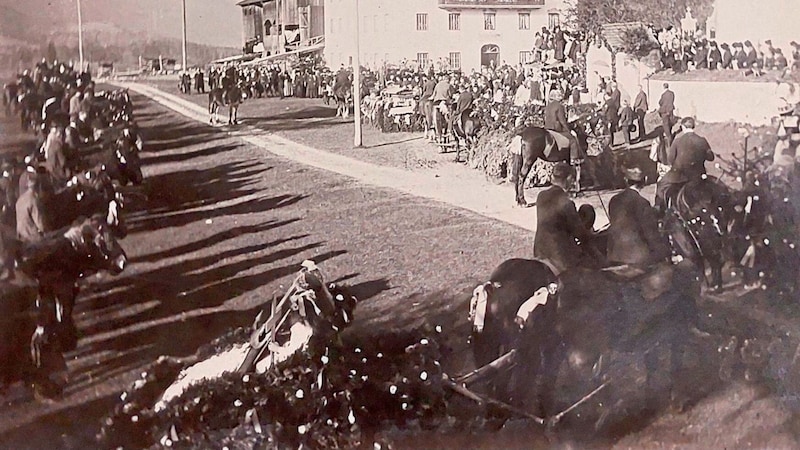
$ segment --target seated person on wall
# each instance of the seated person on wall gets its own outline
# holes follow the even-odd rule
[[[573,201],[569,199],[567,192],[575,180],[575,173],[573,168],[562,161],[554,167],[551,179],[552,186],[539,193],[537,200],[537,225],[534,243],[534,257],[548,264],[557,275],[571,268],[578,267],[592,267],[597,265],[596,256],[587,250],[587,246],[583,245],[593,237],[593,233],[584,223],[579,214]]]

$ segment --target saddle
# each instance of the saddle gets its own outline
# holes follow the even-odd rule
[[[568,150],[570,147],[570,139],[561,133],[556,131],[547,129],[546,141],[545,145],[544,154],[546,158],[550,158],[553,152],[560,152]]]

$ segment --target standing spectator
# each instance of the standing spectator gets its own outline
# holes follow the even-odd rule
[[[533,48],[534,58],[534,62],[540,62],[541,60],[543,40],[542,34],[540,32],[536,32],[535,35]]]
[[[745,52],[741,43],[737,42],[733,44],[734,52],[733,56],[736,66],[736,68],[741,70],[748,68],[747,61],[747,55]]]
[[[633,123],[634,116],[633,111],[629,104],[629,102],[626,98],[622,103],[622,109],[620,115],[619,125],[623,133],[623,135],[626,145],[630,146],[631,142],[631,133],[630,128]]]
[[[621,93],[617,86],[617,83],[612,81],[609,85],[610,93],[609,91],[609,96],[606,102],[605,113],[606,111],[607,131],[610,136],[610,145],[614,146],[614,135],[617,130],[619,121],[619,112],[621,104]]]
[[[202,70],[203,69],[198,69],[197,73],[195,75],[195,88],[198,93],[205,93],[205,81],[204,74]]]
[[[673,138],[672,131],[675,95],[674,92],[669,89],[669,83],[663,83],[664,90],[659,100],[659,107],[658,111],[661,118],[663,133],[666,147],[670,148]]]
[[[637,122],[637,141],[642,141],[646,135],[645,123],[644,122],[645,116],[649,108],[648,98],[641,85],[639,85],[639,91],[635,99],[633,107],[633,112]]]
[[[560,26],[555,26],[553,34],[553,42],[555,53],[555,59],[560,62],[564,62],[565,58],[565,53],[566,41],[564,33],[560,28]]]

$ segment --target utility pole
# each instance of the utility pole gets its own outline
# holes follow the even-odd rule
[[[182,69],[185,73],[187,70],[187,31],[186,8],[186,0],[182,0]]]
[[[361,91],[360,56],[360,31],[359,0],[354,0],[355,4],[355,54],[353,60],[353,72],[354,76],[353,80],[354,106],[354,123],[355,127],[354,134],[354,147],[362,147],[362,130],[360,105]]]
[[[79,54],[80,66],[80,72],[84,72],[84,59],[83,40],[82,23],[81,0],[77,0],[78,25]]]

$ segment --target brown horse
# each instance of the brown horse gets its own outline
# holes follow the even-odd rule
[[[572,164],[569,148],[559,148],[547,129],[537,126],[528,126],[518,133],[521,142],[516,149],[512,143],[513,158],[512,163],[512,181],[515,185],[516,202],[520,206],[528,206],[524,194],[524,184],[535,161],[539,159],[550,162],[568,162]],[[581,116],[571,122],[572,127],[576,134],[579,148],[582,154],[586,157],[590,137],[594,137],[595,149],[589,156],[607,155],[602,140],[596,137],[596,130],[601,129],[600,116],[596,113]],[[583,157],[576,165],[576,191],[581,191],[581,164],[587,158]],[[548,154],[547,148],[553,148]]]
[[[229,110],[229,125],[234,125],[238,124],[238,109],[243,100],[243,92],[240,84],[233,84],[227,87],[222,86],[214,88],[210,90],[208,95],[209,103],[209,110],[210,118],[209,123],[213,125],[220,122],[218,115],[219,109],[223,106],[228,106]]]

